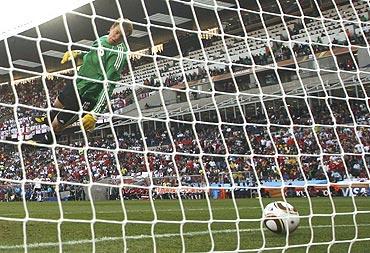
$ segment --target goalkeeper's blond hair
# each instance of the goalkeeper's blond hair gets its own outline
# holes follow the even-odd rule
[[[130,20],[121,18],[119,18],[112,24],[111,29],[116,27],[119,26],[122,28],[126,36],[130,36],[132,34],[133,30],[133,25]],[[123,24],[122,25],[122,26],[119,25]]]

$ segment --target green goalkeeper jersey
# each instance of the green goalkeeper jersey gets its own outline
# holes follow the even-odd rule
[[[110,98],[116,85],[108,81],[117,81],[121,79],[121,74],[127,63],[127,48],[123,42],[117,45],[112,45],[108,43],[108,35],[101,37],[93,43],[91,51],[83,55],[83,63],[78,72],[78,75],[92,79],[104,81],[104,73],[105,71],[108,82],[108,96]],[[105,90],[102,82],[96,82],[89,80],[78,78],[76,81],[79,95],[84,98],[93,103],[94,107],[90,112],[100,113],[104,111],[106,104]],[[102,69],[98,58],[100,57],[104,69]],[[98,41],[100,41],[102,48],[98,48]]]

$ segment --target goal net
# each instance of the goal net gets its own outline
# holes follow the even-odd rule
[[[96,0],[92,1],[78,1],[78,5],[67,7],[67,0],[52,16],[52,8],[38,13],[30,7],[16,18],[31,17],[25,21],[0,31],[0,229],[0,251],[9,252],[263,252],[366,252],[370,245],[370,155],[370,111],[369,103],[370,81],[369,20],[370,2],[366,0],[253,0],[249,1],[229,0]],[[272,233],[265,226],[264,208],[273,201],[288,202],[299,212],[300,224],[296,231],[279,234]],[[97,120],[94,131],[85,131],[82,122],[89,113]],[[61,65],[64,52],[74,52],[76,57]],[[122,38],[111,39],[115,30],[113,24],[118,24],[118,31],[126,33]],[[91,95],[87,101],[85,89],[100,96]],[[127,23],[133,26],[132,35],[127,29]]]

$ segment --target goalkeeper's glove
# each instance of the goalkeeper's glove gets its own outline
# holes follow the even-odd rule
[[[97,120],[95,116],[91,114],[86,114],[82,119],[83,128],[86,130],[84,131],[91,132],[95,129],[95,125]]]
[[[71,50],[73,51],[69,51],[65,52],[62,58],[61,63],[62,64],[66,63],[67,61],[71,61],[73,57],[74,58],[76,58],[83,52],[80,50]]]

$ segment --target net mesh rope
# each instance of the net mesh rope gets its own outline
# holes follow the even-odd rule
[[[160,28],[172,31],[179,55],[175,58],[160,55],[155,52],[151,54],[135,53],[153,59],[156,76],[161,77],[161,72],[158,61],[163,59],[177,61],[185,84],[185,94],[192,120],[190,124],[198,147],[202,147],[196,125],[204,123],[196,117],[197,112],[191,105],[191,91],[209,95],[216,113],[218,123],[207,122],[206,125],[216,127],[225,150],[224,154],[212,154],[205,152],[200,148],[197,154],[184,153],[180,151],[166,152],[151,150],[143,140],[143,151],[119,148],[118,138],[113,123],[113,118],[120,115],[115,114],[111,102],[107,98],[109,112],[98,116],[108,118],[109,126],[115,142],[115,149],[109,149],[93,147],[67,147],[71,150],[83,151],[84,160],[89,161],[88,152],[91,149],[113,153],[117,169],[121,176],[119,152],[129,152],[143,155],[147,172],[150,172],[148,153],[159,155],[169,155],[174,166],[177,180],[179,186],[166,188],[175,188],[181,211],[181,220],[162,220],[158,218],[153,193],[159,186],[154,183],[152,174],[148,173],[150,186],[134,186],[148,189],[150,205],[153,213],[153,220],[147,221],[128,220],[123,193],[119,192],[124,220],[97,219],[95,203],[91,188],[95,185],[89,162],[86,163],[89,173],[89,183],[85,184],[61,180],[56,149],[64,146],[55,142],[51,146],[39,144],[37,146],[51,148],[57,175],[55,182],[42,182],[54,186],[58,193],[60,184],[68,184],[87,187],[92,214],[92,220],[65,218],[60,195],[56,194],[60,215],[60,219],[46,219],[30,217],[25,196],[25,184],[36,182],[27,178],[22,152],[22,146],[27,141],[21,140],[16,144],[22,168],[23,180],[0,179],[5,182],[21,184],[23,195],[22,199],[25,212],[25,218],[14,218],[0,217],[1,220],[20,221],[23,225],[23,245],[19,245],[28,253],[32,247],[27,240],[27,223],[34,222],[57,223],[58,239],[57,248],[61,253],[65,244],[91,243],[93,252],[96,252],[96,243],[102,240],[123,240],[124,251],[128,251],[125,233],[127,224],[146,224],[151,226],[152,250],[156,252],[159,238],[172,235],[156,234],[155,228],[159,224],[179,224],[182,252],[186,251],[184,226],[188,223],[206,224],[208,229],[198,234],[208,234],[211,242],[209,251],[217,251],[215,235],[223,232],[211,228],[214,223],[230,223],[230,220],[216,219],[212,210],[211,195],[205,194],[209,215],[209,220],[192,220],[186,218],[186,210],[180,193],[186,186],[182,185],[181,174],[175,158],[176,154],[198,159],[205,174],[206,166],[202,158],[207,156],[224,158],[230,180],[230,186],[221,187],[230,191],[232,204],[235,209],[236,219],[232,221],[235,225],[236,241],[235,252],[250,252],[276,249],[286,251],[290,249],[306,247],[306,253],[314,245],[328,245],[328,252],[335,243],[350,243],[349,250],[356,241],[370,241],[370,238],[358,238],[358,227],[355,216],[361,213],[369,215],[370,212],[357,210],[355,197],[351,195],[354,212],[337,212],[332,195],[328,196],[333,209],[331,214],[314,213],[308,187],[323,186],[309,183],[300,158],[304,156],[320,157],[320,166],[324,166],[324,155],[337,155],[342,158],[346,155],[361,156],[368,178],[370,177],[365,157],[367,153],[362,149],[361,153],[347,153],[338,141],[340,153],[326,153],[319,144],[320,155],[303,153],[297,148],[296,154],[282,154],[286,157],[292,157],[297,161],[299,171],[304,181],[303,190],[306,194],[309,207],[309,214],[300,216],[308,219],[310,234],[309,243],[291,245],[288,232],[284,246],[272,247],[266,245],[265,230],[262,218],[244,219],[240,217],[234,191],[241,188],[234,180],[229,158],[237,156],[250,160],[254,175],[258,174],[254,157],[268,157],[277,164],[281,185],[275,188],[281,191],[283,199],[288,202],[283,190],[290,187],[283,179],[283,175],[279,168],[278,158],[282,155],[274,141],[272,141],[272,154],[262,154],[254,153],[253,148],[249,148],[251,154],[238,154],[230,153],[222,125],[241,127],[249,147],[253,146],[245,126],[257,125],[266,129],[270,140],[276,139],[269,128],[278,126],[286,128],[294,142],[295,147],[299,147],[298,141],[295,135],[295,127],[310,128],[317,144],[321,142],[315,127],[331,128],[339,141],[341,135],[337,129],[349,125],[336,123],[336,119],[329,103],[332,99],[345,101],[347,107],[351,108],[350,100],[351,96],[347,94],[345,81],[340,73],[347,73],[342,70],[334,56],[335,70],[320,69],[320,64],[316,56],[312,55],[316,68],[311,69],[300,66],[298,58],[293,50],[294,44],[308,45],[311,52],[315,52],[313,45],[327,46],[331,54],[335,55],[332,37],[325,22],[331,22],[341,26],[343,38],[348,42],[347,49],[353,60],[355,58],[350,39],[347,33],[345,24],[353,24],[359,27],[370,26],[368,22],[361,21],[357,12],[359,5],[368,9],[370,5],[369,1],[349,1],[347,7],[353,9],[354,21],[342,16],[342,7],[332,2],[339,20],[328,18],[321,10],[317,0],[312,1],[319,13],[318,17],[308,17],[315,22],[320,23],[323,29],[323,38],[327,43],[314,41],[310,34],[310,30],[305,21],[304,11],[298,2],[299,16],[284,13],[283,7],[276,1],[280,13],[264,12],[260,2],[256,1],[259,11],[250,10],[241,7],[239,1],[235,1],[235,7],[227,7],[214,0],[210,2],[170,0],[165,0],[172,23],[172,28],[151,23],[145,1],[141,0],[147,23],[132,22],[133,24],[146,28],[151,46],[155,46],[151,28]],[[203,65],[206,72],[206,79],[213,80],[209,66],[222,65],[230,70],[232,82],[236,90],[233,94],[233,100],[240,112],[244,111],[243,96],[255,97],[262,108],[264,115],[270,115],[265,101],[278,99],[282,101],[284,108],[289,108],[286,98],[303,99],[311,119],[311,125],[290,124],[282,126],[272,122],[266,117],[267,124],[250,123],[242,112],[242,123],[223,122],[222,109],[215,95],[231,95],[217,90],[211,80],[211,91],[192,90],[186,78],[185,61]],[[250,36],[242,16],[244,12],[257,14],[262,22],[266,14],[281,18],[283,29],[288,31],[289,22],[285,18],[300,19],[305,33],[304,38],[297,41],[288,36],[287,42],[271,36],[269,27],[263,21],[261,30],[266,35],[260,37]],[[328,107],[333,125],[315,123],[314,116],[310,109],[309,99],[318,99],[310,94],[304,80],[301,76],[301,71],[316,72],[324,96],[321,100]],[[258,41],[265,44],[269,53],[274,51],[271,42],[281,43],[288,46],[295,68],[281,67],[272,52],[272,63],[268,65],[257,64],[251,53],[257,51],[251,47],[251,41]],[[171,142],[172,147],[176,147],[175,138],[172,134],[171,123],[189,124],[189,122],[171,118],[171,110],[163,105],[164,112],[161,119],[146,116],[138,109],[138,117],[123,115],[137,121],[140,135],[145,136],[142,123],[150,120],[164,123]],[[79,240],[68,242],[62,241],[62,222],[85,223],[90,225],[91,233],[91,240]],[[241,233],[249,230],[238,227],[240,223],[246,221],[258,222],[263,242],[260,248],[246,249],[241,246]],[[197,34],[203,60],[190,58],[183,55],[176,31],[180,31]],[[176,26],[175,16],[172,12],[171,2],[182,3],[190,8],[195,21],[195,30],[190,30]],[[227,10],[236,12],[245,37],[227,34],[224,30],[218,10]],[[205,7],[213,9],[219,29],[219,35],[202,30],[197,18],[196,7]],[[352,215],[355,232],[353,239],[347,240],[336,240],[335,219],[339,215]],[[249,67],[256,82],[257,93],[250,93],[246,90],[240,90],[232,66]],[[330,217],[333,239],[328,242],[314,242],[314,217]],[[221,48],[224,53],[222,61],[209,59],[206,48],[202,42],[202,35],[210,35],[220,37],[222,44]],[[227,38],[237,39],[243,42],[252,64],[233,64],[234,55],[229,50]],[[267,93],[257,74],[262,68],[272,70],[275,74],[281,95]],[[122,225],[122,238],[97,238],[95,232],[96,222]],[[287,93],[279,74],[279,70],[295,71],[302,94],[294,95]],[[75,44],[70,35],[66,15],[62,16],[69,43],[64,43],[43,38],[37,26],[37,38],[32,38],[22,35],[15,36],[25,39],[35,41],[37,46],[38,54],[42,55],[40,44],[42,40],[50,41],[66,46],[71,50]],[[321,75],[323,72],[335,74],[345,94],[343,98],[332,95]],[[135,73],[132,63],[128,60],[129,74],[125,79],[132,84],[134,104],[140,109],[138,89],[148,87],[135,82]],[[73,11],[72,14],[91,19],[91,23],[96,38],[100,37],[94,20],[98,18],[113,22],[116,21],[96,14],[94,4],[90,3],[92,16]],[[1,106],[13,109],[13,114],[16,121],[17,131],[21,132],[17,110],[20,103],[15,85],[11,85],[15,100],[14,106],[0,102]],[[9,60],[11,84],[15,83],[13,72],[20,71],[37,75],[31,71],[19,69],[13,65],[9,43],[4,40],[6,51]],[[163,90],[179,91],[175,88],[167,87],[163,79],[159,77],[160,86],[149,88],[158,92],[161,104],[166,105]],[[361,74],[369,74],[361,69],[354,60],[354,69],[350,73],[355,73],[359,88],[366,94]],[[260,192],[264,187],[256,175],[256,186],[246,187],[257,191],[261,211],[265,206]],[[48,88],[46,84],[47,71],[42,56],[40,58],[43,67],[42,80],[43,87],[49,98]],[[52,108],[52,101],[47,99],[47,109],[21,104],[24,108],[47,112]],[[195,188],[208,192],[219,187],[213,186],[205,175],[205,186]],[[362,140],[357,130],[359,126],[355,119],[351,124],[356,140]],[[115,1],[120,17],[124,18],[120,1]],[[331,186],[327,172],[323,171],[328,182],[325,186],[328,191]],[[364,101],[369,112],[368,97],[355,99]],[[365,38],[366,47],[356,45],[357,48],[365,48],[370,55],[368,42]],[[76,80],[77,74],[71,77],[61,74],[54,75]],[[344,163],[345,174],[349,178],[350,168]],[[364,39],[366,35],[362,29],[356,29]],[[116,188],[132,186],[121,182]],[[88,136],[82,131],[84,140],[88,144]],[[100,183],[100,186],[113,187],[108,183]],[[11,141],[0,140],[5,144],[15,144]],[[351,119],[357,118],[350,108]],[[289,122],[295,122],[288,112]],[[352,190],[352,182],[345,185]],[[109,92],[104,85],[106,98]],[[79,115],[80,120],[84,112],[80,110]],[[105,72],[105,79],[102,83],[108,82]],[[76,61],[71,62],[76,69]],[[130,45],[125,37],[125,44]],[[129,48],[128,55],[133,53]],[[99,64],[104,68],[100,60]]]

